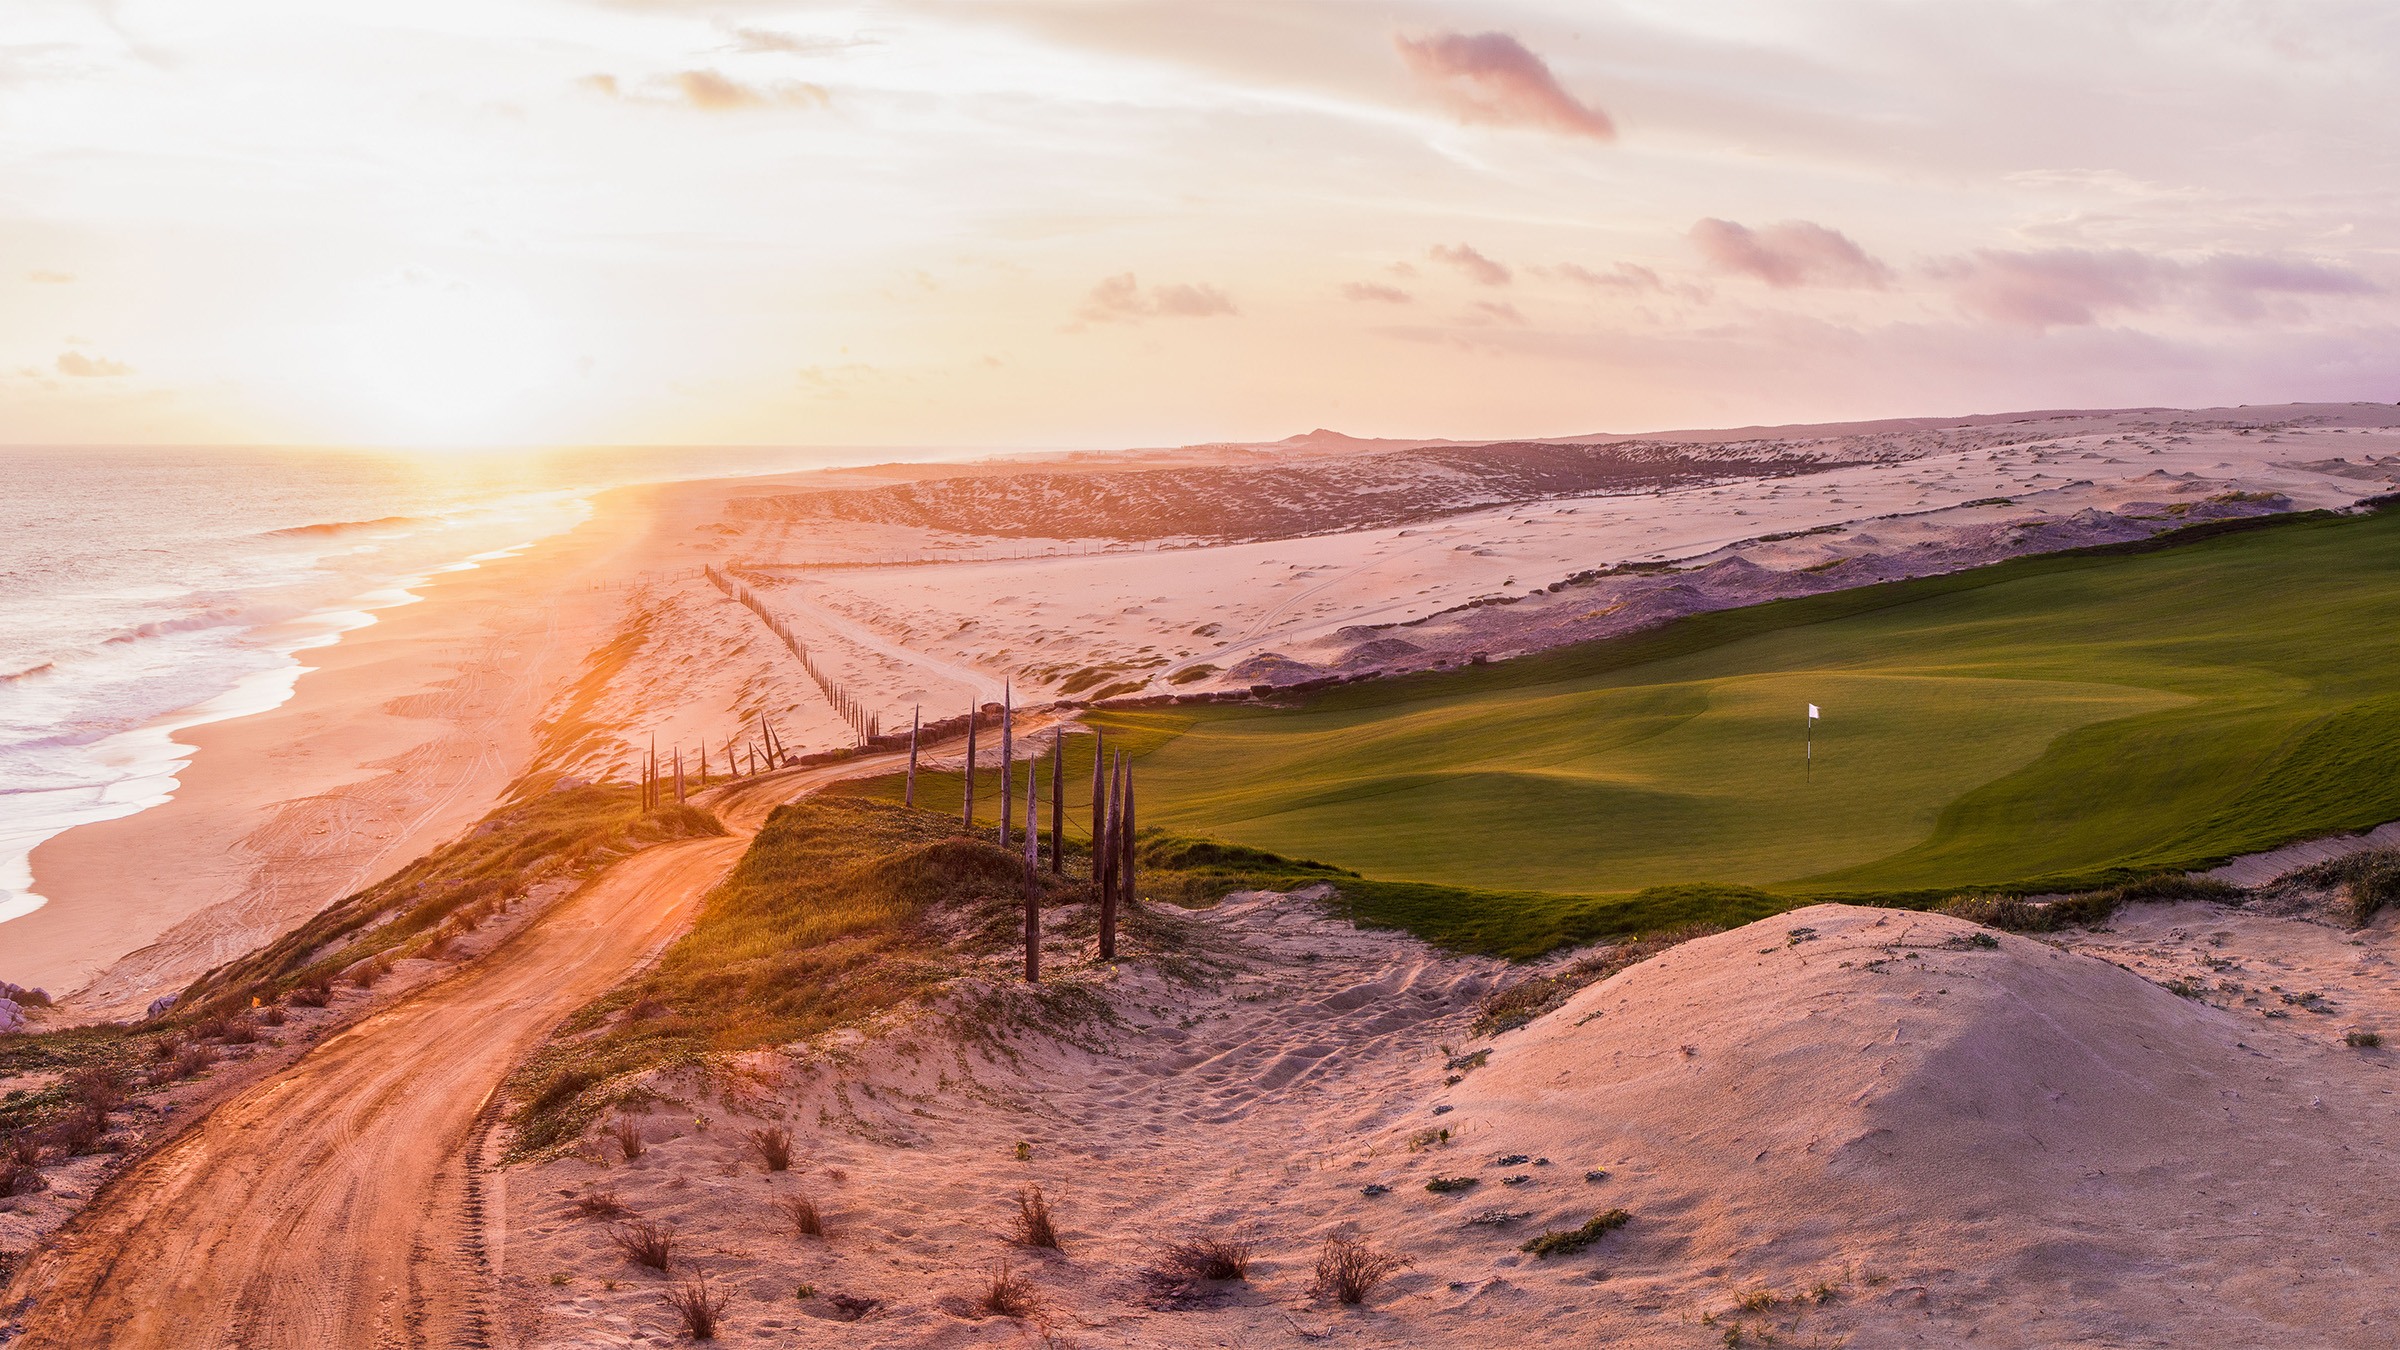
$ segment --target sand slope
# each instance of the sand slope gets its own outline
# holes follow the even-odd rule
[[[1067,972],[1125,1019],[1071,1043],[1023,1032],[994,1041],[934,1018],[754,1056],[712,1084],[661,1081],[679,1100],[647,1117],[653,1147],[634,1165],[564,1158],[513,1175],[506,1274],[519,1331],[539,1346],[663,1344],[671,1337],[658,1277],[625,1264],[568,1199],[598,1188],[679,1229],[690,1259],[735,1294],[724,1344],[1183,1346],[1324,1338],[1356,1345],[1721,1345],[1737,1326],[1745,1344],[1826,1345],[2391,1344],[2386,1201],[2395,1178],[2388,1052],[2343,1048],[2316,1026],[2207,1007],[2105,960],[1939,917],[1822,905],[1686,945],[1592,987],[1530,1026],[1484,1042],[1468,1036],[1477,996],[1518,973],[1347,925],[1308,898],[1251,894],[1189,921],[1210,973],[1195,987],[1132,964]],[[1138,1278],[1157,1240],[1206,1227],[1253,1234],[1260,1254],[1250,1281],[1163,1303]],[[1415,1262],[1355,1310],[1310,1295],[1315,1244],[1333,1232],[1354,1232]],[[997,1235],[1015,1188],[1033,1181],[1059,1202],[1065,1253],[1014,1252]],[[967,1297],[1001,1259],[1029,1271],[1049,1302],[1039,1325],[975,1315]],[[2218,910],[2210,916],[2230,943],[2304,926],[2324,940],[2278,947],[2278,960],[2323,964],[2349,941],[2312,926]],[[1576,1255],[1541,1261],[1518,1250],[1525,1238],[1622,1207],[1631,1222]],[[772,1118],[793,1124],[807,1167],[770,1176],[745,1155],[738,1131]],[[796,1190],[825,1205],[833,1237],[800,1240],[781,1230],[768,1201]],[[858,1321],[838,1320],[834,1296],[874,1302]],[[1463,1193],[1428,1193],[1435,1176],[1475,1178]]]

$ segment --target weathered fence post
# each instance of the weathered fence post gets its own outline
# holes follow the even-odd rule
[[[978,706],[971,702],[967,731],[967,742],[964,781],[964,796],[962,833],[972,834],[973,828],[976,775]]]
[[[1099,955],[1103,961],[1115,958],[1119,897],[1120,849],[1117,838],[1121,828],[1120,750],[1111,760],[1104,811],[1105,822],[1095,841],[1095,873],[1099,880],[1101,894],[1100,943]]]
[[[1062,725],[1054,736],[1053,772],[1052,779],[1051,860],[1053,875],[1063,876],[1064,810],[1064,730]]]
[[[1013,799],[1013,726],[1012,717],[1013,703],[1012,684],[1004,681],[1004,692],[1002,722],[1002,750],[999,837],[1000,846],[1004,849],[1010,847]]]
[[[921,704],[912,713],[912,725],[908,767],[903,804],[913,808],[919,752],[919,735],[921,723]]]

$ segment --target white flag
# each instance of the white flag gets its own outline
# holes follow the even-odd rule
[[[1807,715],[1810,720],[1816,720],[1821,718],[1821,713],[1817,705],[1811,703],[1807,705]]]

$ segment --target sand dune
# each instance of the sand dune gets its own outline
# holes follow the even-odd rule
[[[2308,978],[2352,948],[2334,930],[2208,906],[2174,906],[2141,946],[2093,955],[1936,916],[1821,905],[1684,945],[1594,985],[1523,1029],[1472,1036],[1478,998],[1524,972],[1443,956],[1399,935],[1353,931],[1314,897],[1248,893],[1186,920],[1188,950],[1211,974],[1188,985],[1143,962],[1074,973],[1124,1019],[1075,1036],[962,1036],[936,1015],[750,1057],[713,1086],[670,1076],[637,1163],[560,1159],[512,1175],[506,1282],[531,1345],[620,1347],[666,1337],[659,1277],[626,1264],[568,1200],[598,1189],[679,1230],[691,1261],[735,1294],[725,1345],[999,1345],[1041,1334],[1062,1345],[1172,1346],[1323,1337],[1367,1345],[1629,1345],[1798,1344],[2390,1344],[2392,1253],[2383,1197],[2394,1175],[2388,1053],[2345,1048],[2323,1028],[2183,998],[2115,962],[2245,953]],[[1259,1248],[1250,1280],[1163,1299],[1140,1278],[1158,1241],[1207,1228],[1249,1233]],[[1349,1232],[1413,1261],[1356,1310],[1310,1294],[1316,1243]],[[997,1233],[1017,1186],[1042,1184],[1063,1215],[1064,1253],[1012,1250]],[[1004,1259],[1030,1274],[1048,1303],[1038,1327],[974,1314],[969,1294]],[[806,1165],[769,1175],[746,1157],[738,1131],[766,1119],[793,1123]],[[1630,1219],[1580,1252],[1542,1260],[1519,1247],[1617,1208]],[[771,1199],[811,1193],[827,1210],[830,1239],[798,1239],[779,1229]],[[2388,923],[2361,937],[2383,960],[2395,941]],[[1463,1190],[1428,1192],[1436,1177],[1473,1178]]]

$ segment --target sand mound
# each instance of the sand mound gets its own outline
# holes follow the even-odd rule
[[[1606,1168],[1590,1199],[1635,1215],[1601,1264],[1720,1272],[1732,1282],[1789,1289],[1845,1274],[1899,1271],[1970,1307],[2031,1297],[2043,1308],[2009,1317],[2008,1344],[2131,1335],[2158,1322],[2131,1307],[2178,1288],[2226,1301],[2215,1316],[2282,1323],[2284,1290],[2341,1261],[2254,1250],[2278,1227],[2289,1237],[2296,1208],[2353,1233],[2379,1222],[2346,1188],[2389,1172],[2385,1148],[2368,1171],[2351,1123],[2242,1038],[2256,1026],[2103,961],[1943,917],[1824,904],[1691,943],[1583,991],[1562,1008],[1497,1042],[1488,1066],[1456,1088],[1443,1121],[1480,1153],[1547,1157],[1561,1180]],[[2332,1325],[2369,1313],[2363,1290]]]

